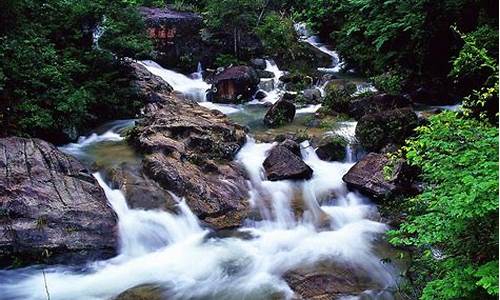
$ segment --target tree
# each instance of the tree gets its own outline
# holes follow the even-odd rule
[[[240,51],[241,35],[248,32],[252,32],[256,25],[261,10],[265,4],[263,0],[227,0],[213,1],[208,1],[205,13],[204,13],[207,24],[212,31],[220,31],[231,34],[233,37],[234,55],[238,58],[240,58]]]

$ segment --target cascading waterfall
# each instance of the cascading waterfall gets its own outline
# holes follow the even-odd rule
[[[341,71],[343,67],[343,63],[342,63],[339,55],[336,51],[329,49],[326,45],[322,43],[317,36],[311,34],[307,28],[306,23],[296,23],[294,26],[297,33],[302,41],[306,42],[315,48],[331,57],[332,61],[331,66],[325,68],[325,67],[318,68],[319,71],[327,73],[337,73]]]
[[[39,300],[46,299],[45,283],[52,300],[86,300],[109,299],[132,287],[145,284],[154,284],[164,289],[168,299],[269,299],[279,293],[283,299],[292,299],[293,293],[281,276],[288,271],[327,261],[352,268],[369,276],[383,289],[394,285],[394,270],[382,263],[372,250],[374,241],[387,229],[385,225],[369,218],[377,214],[376,207],[363,197],[346,189],[341,177],[353,164],[321,161],[307,142],[301,144],[303,160],[314,170],[313,179],[306,181],[281,181],[273,182],[266,180],[261,167],[267,152],[274,144],[256,142],[250,137],[235,159],[247,170],[251,187],[251,206],[262,215],[262,220],[247,220],[246,225],[238,230],[251,235],[250,239],[230,238],[207,238],[209,231],[201,227],[197,219],[183,200],[177,198],[179,210],[177,214],[161,211],[130,209],[121,191],[110,188],[99,174],[94,174],[119,218],[120,254],[112,259],[91,264],[83,270],[76,271],[68,267],[53,267],[45,269],[44,274],[37,267],[8,271],[0,271],[1,300]],[[296,206],[301,206],[302,214],[297,213]]]
[[[164,80],[172,87],[174,91],[181,93],[184,97],[188,98],[197,102],[202,102],[206,101],[206,92],[212,87],[203,80],[201,74],[197,73],[191,78],[187,76],[177,72],[170,70],[164,68],[155,62],[150,60],[145,60],[138,63],[142,64],[149,71],[153,74],[159,76]]]
[[[85,158],[86,154],[85,149],[97,143],[105,142],[109,141],[113,142],[122,141],[124,138],[120,134],[126,129],[132,127],[135,123],[135,119],[131,119],[127,120],[118,120],[111,122],[107,124],[108,128],[104,128],[102,133],[95,132],[87,136],[80,136],[77,143],[70,143],[59,148],[63,152],[67,153],[79,158]]]
[[[379,220],[376,207],[367,199],[347,189],[341,177],[353,166],[354,159],[351,148],[346,148],[346,162],[327,162],[319,159],[308,141],[301,143],[301,154],[305,163],[313,169],[313,177],[306,181],[268,181],[265,177],[262,164],[274,143],[259,143],[249,136],[245,145],[237,154],[236,162],[242,165],[248,174],[250,190],[250,205],[261,217],[248,219],[238,231],[247,237],[242,239],[239,234],[226,238],[218,238],[202,226],[184,201],[172,194],[177,203],[177,213],[154,210],[130,209],[122,192],[111,188],[99,173],[94,174],[118,218],[119,240],[119,255],[108,260],[91,263],[82,268],[59,266],[46,267],[36,266],[12,270],[0,270],[0,300],[47,300],[47,292],[52,300],[98,300],[111,299],[133,287],[150,284],[160,287],[168,299],[275,299],[278,294],[281,299],[292,299],[295,295],[282,276],[287,272],[326,263],[332,263],[369,278],[381,290],[394,288],[397,269],[391,264],[384,264],[373,250],[379,238],[388,227]],[[163,78],[177,91],[192,99],[204,101],[202,94],[209,85],[203,82],[201,64],[193,78],[165,69],[151,61],[140,62],[153,73]],[[134,120],[114,121],[97,133],[80,138],[78,142],[61,147],[63,151],[78,157],[86,157],[88,149],[105,142],[121,141],[123,131],[134,124]],[[338,128],[329,134],[343,135],[351,145],[355,143],[354,132],[356,122],[340,122]],[[283,74],[274,63],[268,61],[266,70],[273,72],[277,93],[280,89],[279,77]],[[385,294],[380,296],[377,291],[365,291],[373,299],[393,299]]]
[[[203,80],[201,63],[198,63],[197,72],[193,73],[191,77],[189,77],[183,74],[170,70],[164,68],[155,62],[150,60],[140,61],[139,63],[146,67],[151,73],[160,77],[170,85],[175,91],[180,93],[185,97],[191,100],[198,102],[198,104],[208,108],[218,110],[225,114],[229,114],[237,112],[241,110],[241,108],[235,105],[218,104],[207,101],[206,93],[212,86]]]

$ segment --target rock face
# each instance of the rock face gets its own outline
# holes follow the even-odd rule
[[[83,262],[87,260],[107,258],[116,255],[117,237],[117,217],[107,202],[104,192],[92,175],[75,159],[61,152],[54,146],[41,140],[12,137],[0,139],[0,167],[2,171],[0,177],[0,261],[4,264],[8,265],[15,261],[23,263],[45,262],[49,263],[70,262]]]
[[[238,226],[245,217],[248,211],[248,191],[245,174],[239,166],[231,161],[246,140],[246,134],[244,128],[229,121],[227,117],[220,112],[202,107],[195,103],[179,99],[174,95],[166,93],[156,93],[155,97],[161,98],[160,102],[148,105],[145,110],[145,115],[131,134],[130,141],[146,155],[143,164],[143,170],[146,175],[157,182],[164,188],[173,192],[177,195],[184,197],[192,211],[203,221],[216,228],[225,228]],[[144,94],[149,95],[152,91],[144,90]]]
[[[410,136],[418,125],[418,117],[412,109],[404,108],[375,113],[363,116],[359,121],[356,127],[356,135],[361,145],[370,151],[379,151],[385,146],[389,144],[401,145],[406,138]]]
[[[156,8],[142,7],[138,9],[144,19],[149,37],[153,40],[158,54],[157,60],[166,66],[173,67],[178,67],[182,57],[191,57],[192,61],[187,63],[186,68],[193,69],[199,61],[203,61],[205,47],[200,32],[203,26],[203,21],[201,16],[193,13],[176,11],[166,8]]]
[[[291,180],[306,180],[312,178],[313,170],[308,165],[303,162],[300,156],[293,152],[287,144],[281,144],[272,148],[269,152],[268,157],[264,160],[263,165],[266,173],[267,179],[273,181],[290,179]]]
[[[270,107],[266,114],[264,118],[264,124],[270,127],[277,127],[292,122],[295,116],[296,109],[294,104],[288,100],[280,99]]]
[[[384,200],[400,194],[416,194],[418,191],[414,184],[415,179],[418,174],[418,170],[409,166],[403,161],[399,161],[394,164],[390,164],[390,161],[385,154],[370,153],[359,161],[344,175],[343,180],[347,183],[348,187],[356,189],[365,194],[377,200]],[[384,167],[390,167],[389,174],[384,174]],[[386,169],[385,173],[389,172]]]
[[[213,84],[213,90],[210,96],[210,101],[218,103],[239,103],[251,100],[252,97],[257,90],[259,79],[254,69],[247,66],[234,66],[236,67],[231,67],[214,76],[211,80]]]
[[[411,107],[411,102],[406,98],[402,96],[397,96],[386,94],[379,94],[377,95],[371,96],[359,99],[351,102],[349,106],[349,114],[357,120],[368,114],[371,114],[399,108],[406,108]]]

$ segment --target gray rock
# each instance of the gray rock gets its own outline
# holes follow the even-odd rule
[[[418,189],[414,183],[418,173],[417,169],[409,166],[402,160],[395,162],[391,162],[385,154],[370,153],[355,164],[343,177],[343,181],[347,183],[348,187],[359,190],[359,191],[376,200],[386,200],[398,195],[409,195],[418,193]],[[385,167],[391,168],[384,171]]]
[[[345,138],[341,136],[336,135],[334,136],[327,136],[323,138],[319,141],[318,146],[315,152],[320,159],[328,161],[343,161],[345,158],[345,149],[348,144],[348,142]]]
[[[251,59],[250,62],[252,66],[253,67],[258,70],[265,70],[266,66],[266,61],[264,59],[260,58],[254,58],[256,59]]]
[[[233,123],[223,113],[200,106],[196,103],[183,100],[170,93],[156,93],[163,101],[146,106],[144,117],[131,133],[130,142],[146,155],[143,164],[143,173],[160,184],[164,188],[186,199],[187,204],[196,215],[205,223],[215,228],[227,228],[239,226],[249,211],[247,179],[241,167],[232,161],[236,153],[246,141],[246,133],[243,127]]]
[[[117,217],[107,201],[104,192],[95,179],[84,166],[72,157],[63,153],[51,144],[38,139],[28,139],[16,137],[0,139],[0,169],[4,171],[0,172],[0,262],[7,265],[14,261],[24,263],[80,263],[90,260],[108,258],[116,255],[117,239]]]
[[[264,118],[264,124],[270,127],[276,127],[281,126],[287,123],[291,123],[293,120],[296,112],[295,105],[291,102],[283,99],[279,99],[274,105],[269,108]]]
[[[277,145],[270,150],[268,156],[263,163],[264,168],[266,173],[267,179],[273,181],[290,179],[291,180],[306,180],[312,178],[313,170],[308,165],[303,162],[301,158],[286,147],[282,145]]]
[[[311,88],[303,91],[303,97],[306,99],[307,103],[311,103],[315,104],[316,103],[320,103],[322,98],[320,89],[315,88]]]

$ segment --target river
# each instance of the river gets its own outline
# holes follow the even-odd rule
[[[291,299],[295,296],[286,278],[290,273],[305,270],[333,272],[340,280],[354,280],[359,290],[356,295],[339,295],[339,299],[393,299],[403,264],[396,259],[396,253],[384,240],[384,232],[390,228],[383,223],[375,205],[365,197],[348,189],[341,178],[356,161],[352,144],[346,147],[346,160],[335,162],[321,161],[307,140],[300,145],[303,159],[314,171],[312,179],[305,181],[267,181],[261,168],[267,153],[275,144],[256,141],[255,137],[269,131],[260,124],[267,107],[265,102],[275,103],[282,92],[279,81],[280,71],[272,61],[267,62],[267,70],[274,73],[273,88],[263,101],[254,101],[240,105],[222,105],[206,101],[205,92],[210,86],[202,78],[200,69],[195,74],[185,75],[164,68],[152,61],[142,61],[145,67],[168,82],[177,93],[211,109],[218,109],[237,122],[251,129],[246,143],[237,155],[236,161],[243,166],[249,177],[251,206],[259,212],[260,218],[248,218],[242,227],[227,234],[221,234],[204,227],[182,199],[174,196],[178,204],[178,213],[155,210],[130,209],[122,192],[111,187],[99,170],[94,174],[119,220],[119,255],[109,260],[94,262],[81,266],[33,266],[20,269],[0,271],[0,300],[96,300],[113,299],[126,290],[139,286],[153,286],[159,288],[165,299]],[[124,163],[139,164],[141,157],[126,144],[122,134],[133,125],[135,120],[118,120],[104,125],[77,142],[63,146],[61,150],[76,157],[88,165],[101,170]],[[298,110],[296,121],[281,131],[303,129],[301,118],[315,112],[320,106],[308,106]],[[354,143],[355,122],[339,122],[335,131]]]

